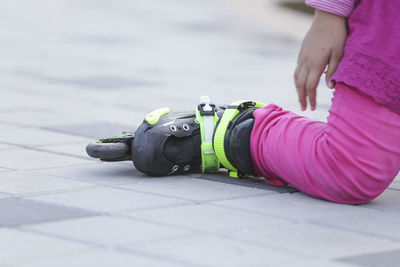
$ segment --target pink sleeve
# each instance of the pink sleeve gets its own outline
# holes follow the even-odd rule
[[[351,14],[355,6],[355,0],[306,0],[307,5],[320,10],[335,14],[340,16],[347,17]]]

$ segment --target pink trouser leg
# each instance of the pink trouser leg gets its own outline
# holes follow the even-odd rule
[[[375,198],[387,188],[400,170],[400,115],[390,111],[385,107],[376,103],[372,98],[340,84],[336,88],[327,123],[319,122],[292,113],[272,104],[254,112],[255,122],[251,137],[251,153],[254,167],[258,176],[263,176],[272,184],[280,186],[290,184],[308,195],[340,203],[353,204],[365,203]]]

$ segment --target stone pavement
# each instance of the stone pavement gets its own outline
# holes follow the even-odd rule
[[[145,114],[167,104],[175,110],[193,109],[201,95],[209,95],[215,103],[221,104],[240,99],[253,98],[267,103],[274,102],[298,112],[298,107],[292,79],[299,43],[294,39],[276,34],[261,25],[250,22],[232,2],[220,0],[161,0],[145,1],[123,0],[104,1],[100,0],[7,0],[2,2],[0,12],[0,168],[0,267],[35,266],[327,266],[397,266],[400,259],[400,183],[396,180],[384,194],[367,205],[355,206],[340,205],[310,198],[291,188],[276,188],[256,179],[233,180],[223,173],[155,178],[140,174],[129,162],[103,163],[87,158],[84,148],[88,142],[139,125]],[[324,121],[332,93],[322,85],[319,91],[319,111],[305,114]]]

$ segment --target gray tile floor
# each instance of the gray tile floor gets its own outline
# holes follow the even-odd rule
[[[344,206],[310,198],[290,187],[280,189],[257,179],[234,180],[223,173],[166,177],[148,177],[135,170],[131,163],[103,163],[87,158],[85,145],[97,138],[138,126],[147,112],[166,105],[176,110],[193,109],[201,95],[209,95],[215,103],[222,104],[240,99],[256,99],[267,103],[272,102],[299,112],[292,79],[299,43],[287,37],[271,33],[269,28],[250,22],[235,5],[235,1],[204,1],[160,0],[153,1],[47,0],[35,1],[9,0],[0,10],[0,93],[0,263],[0,267],[37,266],[311,266],[396,266],[400,259],[400,208],[400,184],[398,179],[378,198],[369,204],[358,206]],[[318,112],[301,114],[325,121],[332,92],[321,84]]]

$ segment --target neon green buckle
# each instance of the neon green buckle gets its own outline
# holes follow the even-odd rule
[[[240,111],[251,108],[256,107],[263,107],[266,105],[262,103],[254,101],[237,101],[230,104],[225,110],[215,131],[213,142],[214,146],[215,154],[217,158],[222,165],[229,170],[229,175],[234,178],[238,178],[241,174],[238,174],[238,170],[229,162],[225,153],[225,144],[224,146],[225,136],[226,132],[232,121]]]
[[[160,118],[165,115],[169,113],[170,111],[171,110],[167,107],[163,107],[165,108],[162,108],[155,110],[151,112],[145,116],[145,120],[149,125],[153,125],[157,124]]]
[[[214,132],[215,127],[218,120],[216,113],[216,109],[214,105],[209,104],[209,97],[202,97],[201,102],[198,106],[195,111],[197,121],[200,125],[201,143],[202,173],[208,170],[218,170],[220,166],[219,162],[215,154],[214,147],[213,149],[212,139]]]

